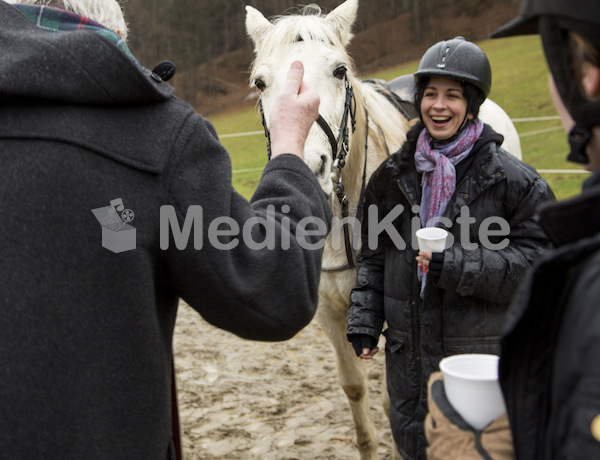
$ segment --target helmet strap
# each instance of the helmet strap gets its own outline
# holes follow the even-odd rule
[[[590,163],[586,153],[585,148],[591,137],[591,131],[590,127],[584,125],[577,122],[568,135],[568,139],[571,150],[566,160],[581,164],[585,164]]]

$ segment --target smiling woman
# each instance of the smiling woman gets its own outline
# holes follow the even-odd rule
[[[432,77],[429,81],[425,89],[421,103],[421,117],[429,133],[434,139],[443,141],[448,139],[461,130],[468,120],[473,119],[473,115],[467,112],[467,102],[464,96],[464,92],[459,82],[450,78],[440,77]]]
[[[409,132],[405,144],[373,173],[365,194],[365,209],[376,208],[379,215],[386,216],[393,207],[400,205],[418,215],[422,227],[442,227],[449,232],[449,247],[439,253],[398,250],[384,234],[376,245],[369,244],[369,220],[363,227],[362,259],[359,267],[358,284],[351,292],[347,334],[358,356],[368,360],[376,354],[379,336],[386,321],[386,363],[392,433],[404,460],[426,458],[424,422],[426,411],[427,380],[445,356],[461,353],[499,353],[499,337],[508,304],[528,267],[545,250],[546,238],[534,216],[535,209],[542,202],[555,199],[551,190],[535,171],[500,147],[503,137],[479,119],[479,108],[491,90],[491,70],[487,56],[477,45],[458,37],[434,45],[424,54],[416,73],[415,107],[422,118]],[[484,228],[491,219],[506,221],[505,244],[486,245]],[[409,242],[415,230],[410,213],[402,213],[393,223],[401,238]],[[466,235],[473,246],[460,244]],[[469,210],[466,218],[460,210]]]

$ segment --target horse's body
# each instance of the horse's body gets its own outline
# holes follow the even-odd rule
[[[272,23],[253,7],[247,7],[246,28],[255,46],[256,58],[252,67],[251,80],[261,91],[261,107],[267,120],[276,93],[293,61],[302,61],[305,69],[304,80],[319,93],[321,99],[320,114],[334,135],[328,137],[324,129],[315,124],[309,133],[304,152],[305,161],[317,177],[324,191],[330,195],[335,217],[342,218],[342,207],[334,189],[341,182],[348,205],[348,217],[356,217],[362,189],[371,175],[389,154],[398,150],[404,141],[410,124],[377,82],[363,82],[358,79],[351,59],[345,50],[352,37],[351,28],[357,14],[358,0],[347,0],[326,16],[319,15],[320,9],[313,5],[304,9],[300,15],[282,16]],[[323,256],[323,269],[319,289],[319,304],[316,317],[319,324],[329,337],[335,351],[340,382],[350,404],[357,436],[357,445],[362,459],[377,458],[378,438],[370,411],[367,395],[367,383],[363,361],[357,358],[350,343],[346,339],[346,320],[350,290],[356,285],[356,269],[350,267],[345,247],[342,227],[335,225],[327,240]],[[343,148],[330,141],[348,126],[348,152],[344,167],[337,168],[332,158]],[[354,89],[355,131],[351,129],[351,116],[344,127],[344,106],[348,96],[347,85]],[[309,349],[306,357],[311,360]],[[358,244],[355,237],[353,243]]]

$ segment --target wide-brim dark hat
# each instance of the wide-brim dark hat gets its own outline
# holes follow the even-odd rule
[[[524,0],[518,16],[491,33],[491,38],[498,38],[521,35],[538,34],[539,17],[552,17],[562,22],[573,24],[573,29],[580,33],[594,44],[599,41],[600,34],[598,30],[600,23],[600,0]]]
[[[511,20],[491,33],[491,38],[500,38],[512,36],[538,34],[538,16],[532,17],[519,15],[519,16]]]

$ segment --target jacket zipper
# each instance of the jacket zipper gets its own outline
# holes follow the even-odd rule
[[[400,183],[400,180],[395,181],[397,182],[398,187],[406,199],[412,209],[413,205],[414,206],[413,204],[406,193],[402,187]]]
[[[417,369],[417,375],[419,375],[419,405],[422,398],[423,385],[421,356],[420,335],[420,330],[419,326],[420,322],[420,312],[418,306],[418,301],[413,300],[415,296],[411,295],[411,308],[412,326],[414,338],[414,344],[413,348],[415,352],[415,358]],[[418,269],[414,260],[413,265],[412,285],[419,285],[419,291],[417,295],[420,296],[420,282],[419,284],[416,270]],[[398,179],[397,184],[412,210],[414,206]]]

